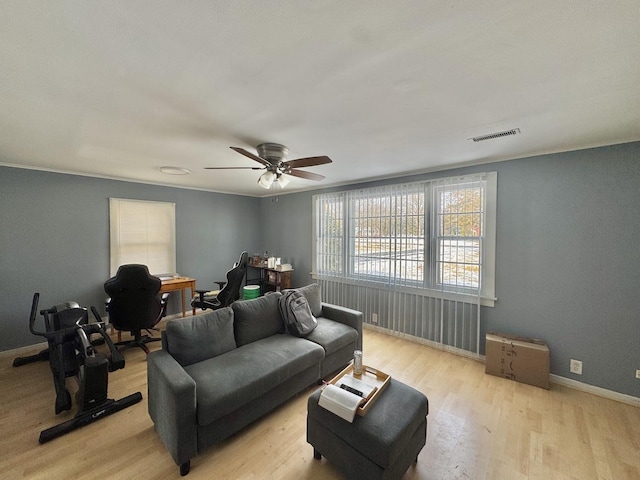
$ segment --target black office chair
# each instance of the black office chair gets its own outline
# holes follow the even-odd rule
[[[196,290],[197,294],[191,302],[192,308],[210,309],[215,310],[228,306],[232,303],[240,298],[240,291],[246,273],[248,261],[248,254],[245,250],[241,255],[237,263],[235,263],[233,268],[226,273],[226,282],[215,282],[221,285],[221,290],[215,293],[205,290]]]
[[[161,279],[150,274],[146,265],[135,264],[121,265],[115,276],[105,282],[104,288],[109,298],[106,303],[106,307],[109,317],[109,321],[116,330],[132,332],[133,340],[117,342],[118,350],[122,351],[132,347],[138,347],[149,353],[146,343],[154,341],[160,341],[160,338],[154,338],[147,335],[142,335],[142,330],[150,331],[161,319],[165,315],[168,296],[168,292],[159,297],[159,291],[161,287]]]

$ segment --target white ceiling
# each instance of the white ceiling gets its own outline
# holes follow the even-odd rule
[[[334,163],[305,169],[327,176],[321,183],[292,177],[287,192],[462,165],[640,140],[640,4],[639,0],[581,1],[353,1],[315,0],[257,1],[37,1],[3,0],[0,4],[0,164],[258,196],[273,193],[257,186],[258,172],[250,170],[203,170],[207,166],[261,166],[229,149],[229,145],[255,151],[256,144],[273,141],[289,146],[289,159],[328,154]],[[468,138],[519,127],[520,135],[475,143]],[[169,176],[158,171],[159,166],[185,167],[193,172],[186,176]]]

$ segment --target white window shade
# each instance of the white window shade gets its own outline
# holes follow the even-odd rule
[[[176,273],[175,216],[175,203],[170,203],[110,198],[110,274],[114,276],[120,265],[134,263],[145,264],[152,275],[172,274]]]

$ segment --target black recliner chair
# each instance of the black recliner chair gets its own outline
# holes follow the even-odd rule
[[[149,353],[146,343],[154,341],[160,341],[161,339],[142,334],[142,330],[150,331],[162,318],[166,312],[168,293],[159,296],[161,285],[161,279],[150,274],[146,265],[136,264],[129,264],[120,266],[115,276],[106,281],[104,285],[105,291],[109,297],[106,303],[106,309],[109,316],[109,321],[116,330],[132,332],[133,340],[117,342],[118,350],[122,351],[132,347],[138,347]]]
[[[208,295],[209,291],[205,290],[196,290],[197,294],[191,302],[192,308],[210,309],[214,310],[226,307],[240,298],[240,292],[246,273],[248,261],[248,254],[245,250],[241,255],[239,259],[235,264],[233,268],[226,273],[226,282],[215,282],[224,285],[216,295]]]

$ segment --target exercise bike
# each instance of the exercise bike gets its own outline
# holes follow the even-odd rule
[[[119,400],[107,399],[108,373],[125,367],[124,357],[115,347],[107,333],[95,307],[90,307],[97,323],[89,323],[87,310],[74,302],[67,302],[39,312],[44,318],[45,331],[38,331],[35,327],[39,297],[39,293],[34,293],[30,315],[29,328],[32,334],[45,337],[48,343],[48,355],[56,393],[55,414],[72,408],[71,396],[66,386],[66,378],[73,376],[77,377],[78,389],[76,396],[78,411],[72,419],[42,431],[39,438],[39,443],[44,443],[130,406],[142,400],[142,394],[137,392]],[[92,334],[100,334],[110,351],[109,356],[97,351],[89,340]]]
[[[48,362],[50,358],[50,352],[49,347],[33,355],[14,358],[13,367],[19,367],[31,363],[44,361]],[[51,309],[55,313],[52,316],[54,325],[52,330],[60,330],[60,320],[56,312],[73,308],[79,308],[78,304],[74,302],[65,302],[55,306]],[[91,340],[91,344],[94,346],[101,345],[105,343],[104,339],[102,337]],[[84,324],[88,323],[88,316],[82,314],[82,318],[79,319],[79,324]],[[72,322],[70,321],[68,326],[72,326]],[[48,327],[47,330],[51,330]]]

